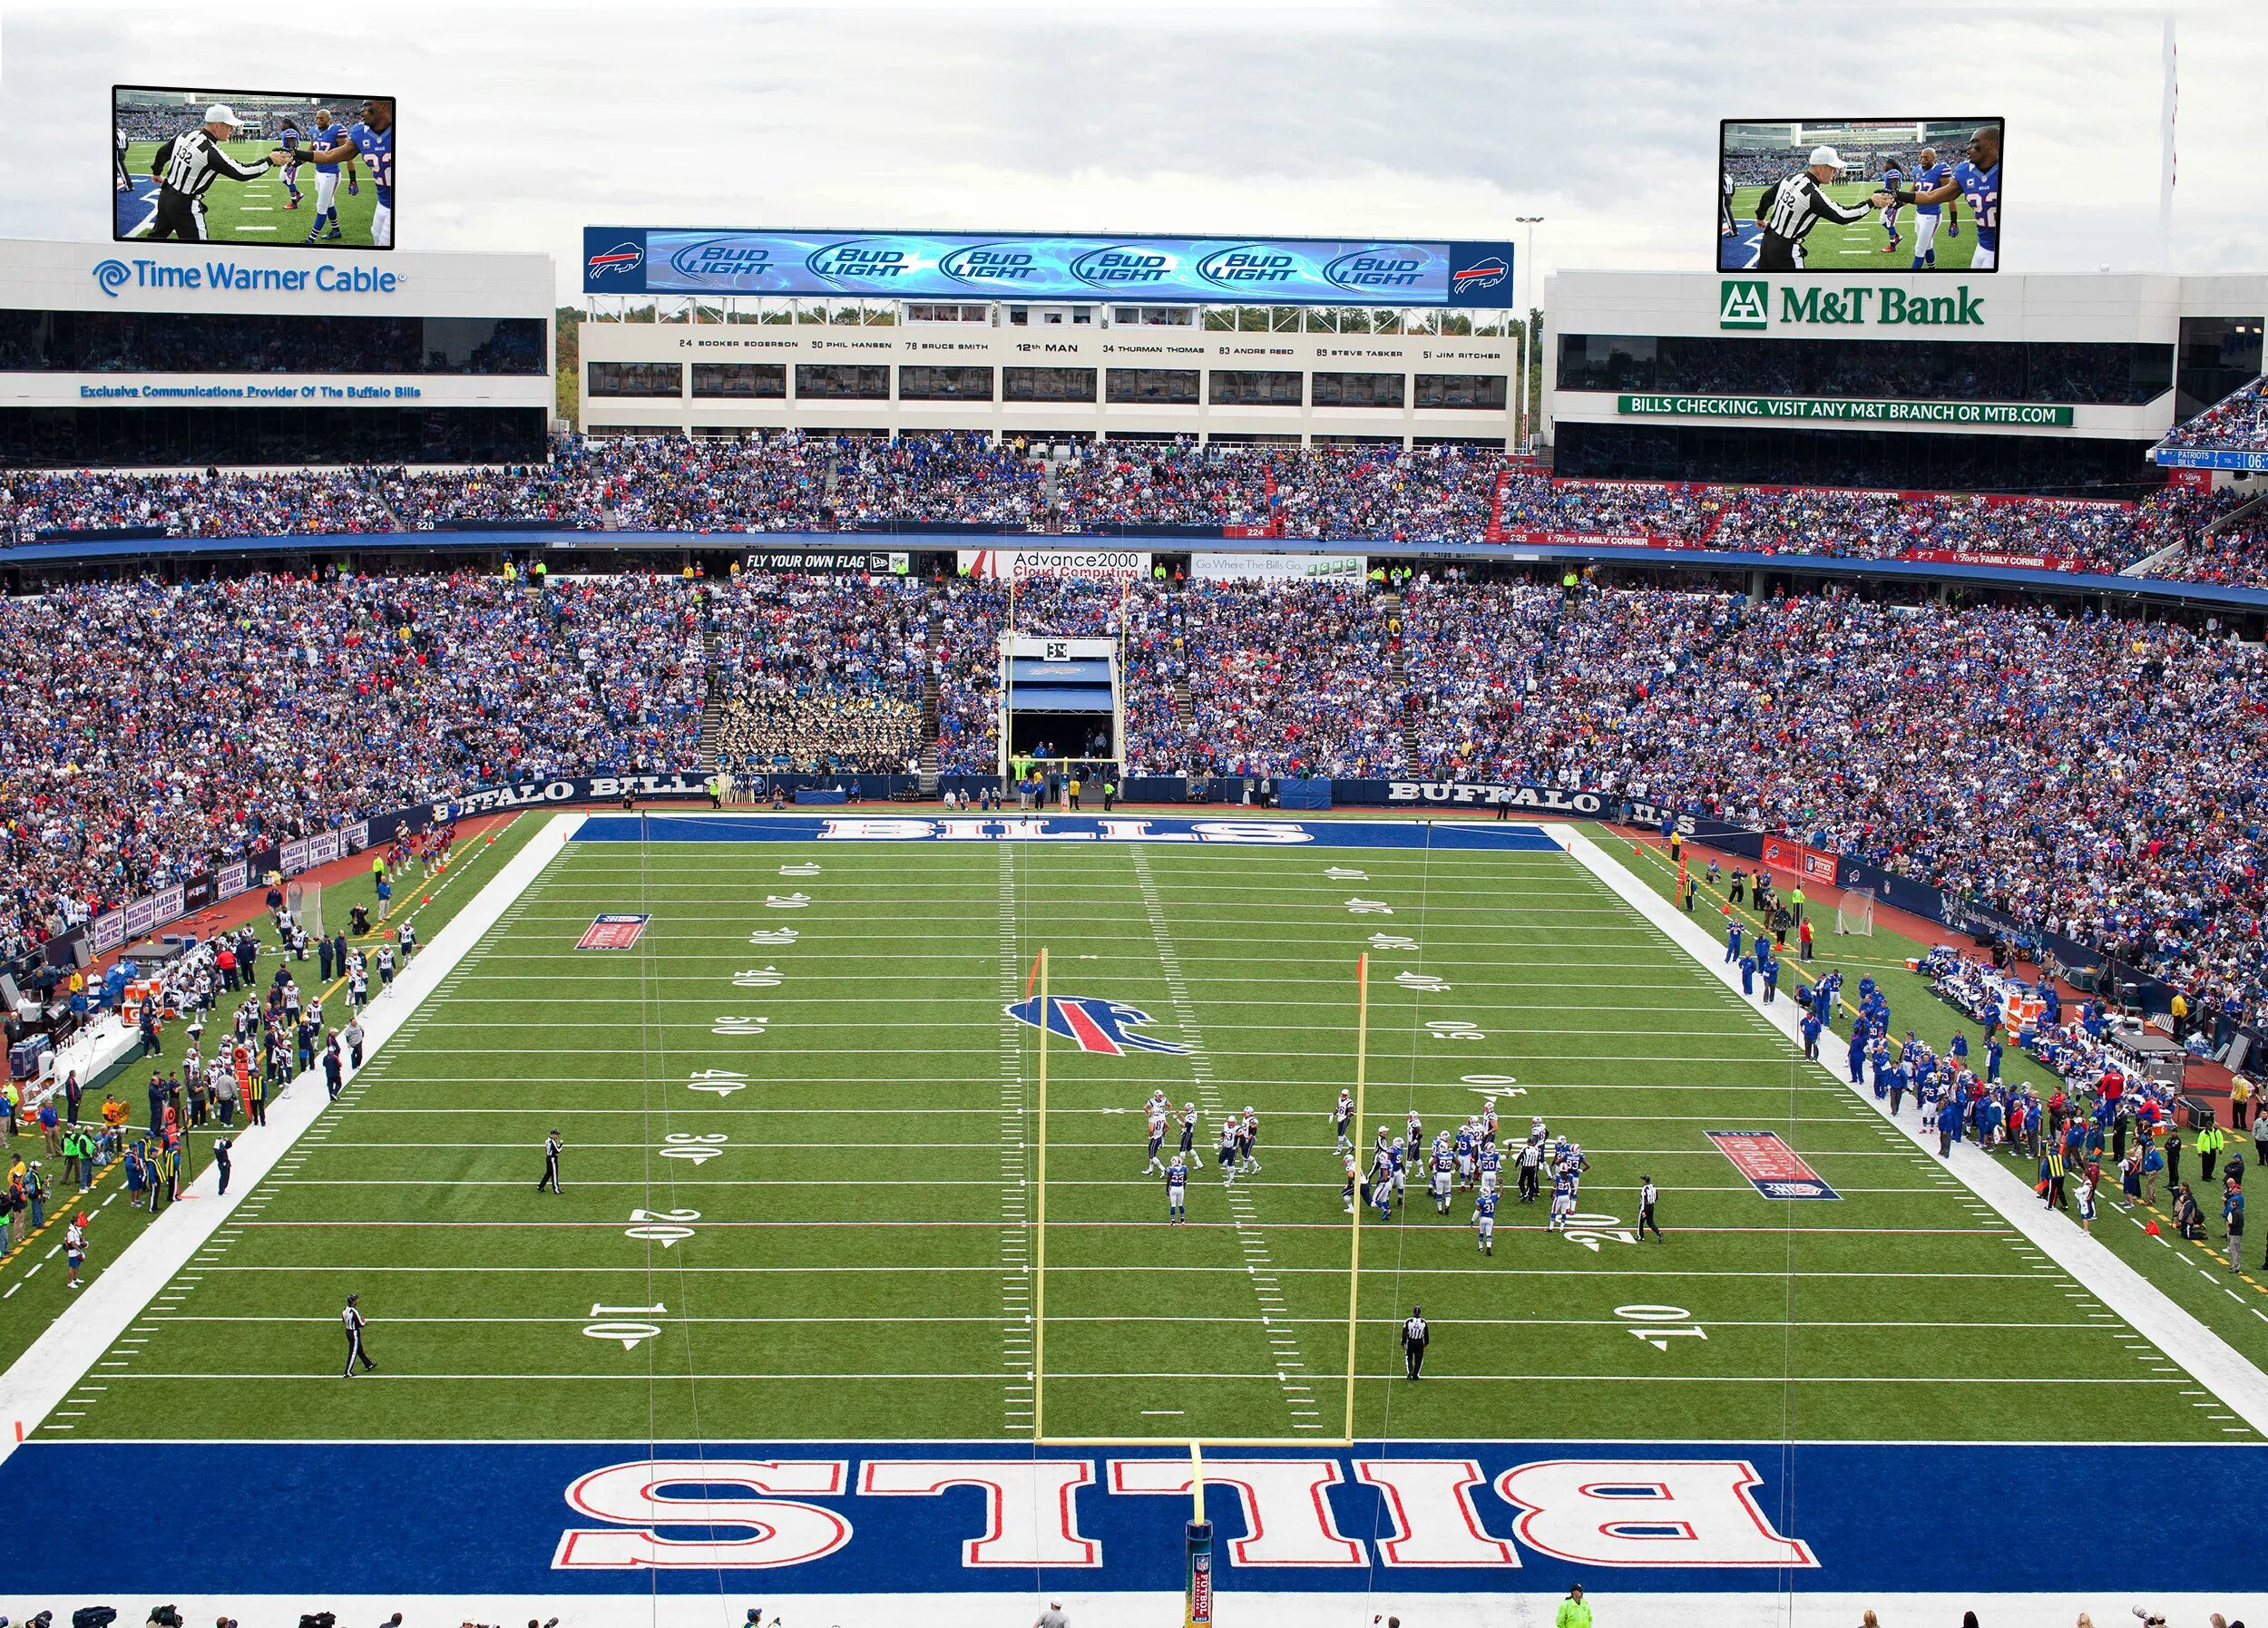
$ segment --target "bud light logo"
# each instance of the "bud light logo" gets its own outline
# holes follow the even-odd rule
[[[869,239],[823,247],[807,257],[806,267],[816,276],[831,283],[859,282],[890,282],[916,269],[915,258],[904,249],[889,247],[885,240]]]
[[[1196,270],[1201,278],[1220,287],[1237,289],[1290,282],[1298,269],[1297,256],[1258,244],[1246,244],[1209,253],[1199,261]]]
[[[1033,249],[1004,243],[973,245],[952,250],[940,260],[940,271],[948,278],[974,285],[1028,284],[1040,277],[1042,268]]]
[[[1162,251],[1120,243],[1082,253],[1071,264],[1072,275],[1087,284],[1102,288],[1118,288],[1161,283],[1174,268],[1171,257]]]
[[[770,249],[736,238],[715,238],[696,242],[677,250],[669,259],[672,270],[689,278],[718,281],[738,281],[758,277],[771,268]]]
[[[1452,281],[1452,290],[1457,296],[1465,296],[1501,286],[1510,275],[1510,268],[1501,258],[1492,256],[1454,271]]]
[[[93,277],[103,292],[108,297],[115,297],[119,288],[132,281],[132,276],[131,268],[122,262],[114,258],[104,258],[92,268]]]
[[[587,276],[593,279],[610,275],[620,275],[625,278],[643,262],[644,255],[642,246],[637,242],[626,240],[611,248],[591,255],[587,262]]]
[[[1325,278],[1334,286],[1357,293],[1418,287],[1423,279],[1430,259],[1417,251],[1374,246],[1338,257],[1325,267]]]

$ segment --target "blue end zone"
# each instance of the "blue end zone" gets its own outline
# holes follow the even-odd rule
[[[1070,815],[931,817],[888,814],[826,816],[621,814],[588,815],[572,840],[578,842],[1026,842],[1036,843],[1135,842],[1252,846],[1533,852],[1559,852],[1544,830],[1532,824],[1470,822],[1237,820],[1201,818]]]
[[[107,1595],[704,1594],[729,1572],[739,1586],[776,1594],[924,1594],[1027,1585],[1088,1592],[1180,1588],[1188,1497],[1167,1491],[1188,1467],[1186,1448],[1067,1448],[1004,1443],[531,1444],[37,1443],[0,1464],[0,1502],[21,1510],[50,1506],[59,1487],[83,1510],[149,1510],[152,1488],[193,1488],[200,1507],[230,1515],[182,1526],[164,1518],[107,1520],[87,1543],[59,1541],[54,1522],[13,1520],[0,1533],[0,1591],[59,1602]],[[1334,1449],[1222,1448],[1207,1459],[1222,1590],[1358,1593],[1381,1587],[1552,1594],[1610,1565],[1617,1593],[1985,1594],[2089,1591],[2248,1593],[2260,1587],[2257,1512],[2268,1504],[2268,1448],[2250,1446],[1695,1443],[1667,1445],[1454,1442]],[[1069,1530],[1090,1555],[1081,1566],[967,1565],[963,1545],[987,1536],[986,1467],[1039,1463],[1070,1482]],[[2057,1488],[2117,1487],[2119,1506],[2175,1514],[2178,1532],[2141,1542],[2023,1541],[2024,1517]],[[589,1513],[650,1485],[661,1502],[738,1499],[737,1520],[660,1526],[662,1541],[700,1545],[701,1560],[632,1561],[635,1521]],[[774,1540],[804,1542],[816,1557],[719,1565],[715,1546],[765,1542],[766,1495],[748,1477],[835,1487],[772,1505]],[[1253,1564],[1239,1545],[1256,1536],[1233,1479],[1282,1471],[1267,1502],[1273,1553],[1336,1554],[1331,1564]],[[1598,1558],[1636,1543],[1679,1562]],[[1492,1556],[1487,1565],[1419,1564],[1445,1552]],[[1303,1487],[1319,1486],[1328,1525]]]
[[[131,190],[122,192],[113,190],[114,214],[114,238],[122,239],[138,235],[147,229],[154,219],[159,189],[155,180],[146,176],[133,178]]]

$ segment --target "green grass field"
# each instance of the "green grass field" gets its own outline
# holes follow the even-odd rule
[[[1804,243],[1806,269],[1882,270],[1905,271],[1911,267],[1915,232],[1915,210],[1910,205],[1898,211],[1900,241],[1895,253],[1884,253],[1889,239],[1879,210],[1871,210],[1864,219],[1845,226],[1823,219]],[[1965,205],[1947,205],[1948,219],[1941,221],[1933,247],[1939,271],[1958,271],[1970,268],[1977,239],[1974,219]],[[1733,219],[1752,236],[1755,207],[1764,189],[1760,186],[1736,188],[1732,201]],[[1829,196],[1844,206],[1865,203],[1875,187],[1872,180],[1842,180],[1825,188]],[[1959,236],[1950,236],[1946,228],[1953,212],[1960,216]]]
[[[297,173],[302,198],[296,210],[288,208],[289,197],[279,168],[260,180],[240,183],[224,179],[216,180],[205,199],[208,228],[211,242],[304,245],[317,208],[314,166],[303,163]],[[358,190],[348,192],[348,169],[342,167],[336,200],[341,239],[330,248],[371,248],[376,192],[367,163],[357,163]],[[155,206],[148,171],[160,143],[141,141],[129,144],[127,171],[136,183],[137,200],[119,195],[119,219],[127,237],[145,237]],[[259,161],[278,144],[273,141],[245,139],[223,143],[225,151],[240,161]]]
[[[1344,1429],[1351,1243],[1327,1110],[1355,1072],[1354,960],[1374,953],[1365,1132],[1419,1110],[1431,1131],[1495,1098],[1511,1143],[1535,1112],[1590,1152],[1578,1234],[1547,1233],[1542,1209],[1503,1204],[1493,1259],[1476,1253],[1466,1196],[1441,1221],[1424,1198],[1362,1233],[1354,1433],[1366,1438],[2232,1439],[2216,1405],[2116,1317],[1571,860],[1560,855],[1279,847],[571,843],[39,1433],[43,1438],[1337,1438]],[[1053,991],[1129,1001],[1191,1055],[1106,1057],[1050,1044],[1043,1193],[1036,1034],[1002,1016],[1046,945]],[[1162,1184],[1144,1175],[1142,1102],[1155,1087],[1205,1112],[1188,1227],[1167,1227]],[[1776,1131],[1842,1194],[1837,1202],[1767,1201],[1705,1138],[1708,1129]],[[1261,1115],[1263,1171],[1224,1191],[1209,1156],[1214,1116],[1249,1104]],[[376,1376],[341,1383],[337,1308],[351,1290],[369,1314]],[[1428,1384],[1402,1383],[1394,1330],[1413,1301],[1436,1322]],[[653,914],[635,950],[577,951],[574,941],[599,911]],[[1661,1184],[1668,1243],[1628,1242],[1641,1174]],[[535,1192],[544,1132],[567,1138],[564,1195]]]

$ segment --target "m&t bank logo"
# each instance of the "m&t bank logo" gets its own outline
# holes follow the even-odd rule
[[[1725,279],[1721,283],[1720,302],[1720,328],[1738,330],[1762,330],[1768,327],[1768,285],[1765,279]]]

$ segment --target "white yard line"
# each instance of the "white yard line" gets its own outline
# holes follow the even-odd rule
[[[172,1280],[255,1193],[264,1202],[259,1184],[330,1104],[319,1069],[298,1077],[270,1106],[265,1128],[236,1143],[230,1194],[216,1198],[217,1169],[208,1165],[185,1194],[144,1231],[0,1377],[0,1462],[16,1446],[9,1422],[20,1422],[28,1433],[60,1404]],[[561,813],[535,835],[365,1010],[366,1059],[386,1043],[562,847],[584,816]]]
[[[1964,1140],[1943,1166],[2085,1290],[2089,1292],[2255,1429],[2268,1436],[2268,1376],[2157,1288],[2063,1216],[2046,1211],[2034,1192],[2001,1163]],[[1545,827],[1569,855],[1734,990],[1738,989],[1738,972],[1722,964],[1723,943],[1571,825]],[[1935,1149],[1916,1125],[1891,1118],[1884,1105],[1823,1063],[1813,1065],[1818,1073],[1879,1115],[1910,1141],[1935,1157]],[[1792,999],[1756,1009],[1800,1049],[1802,1007]]]

